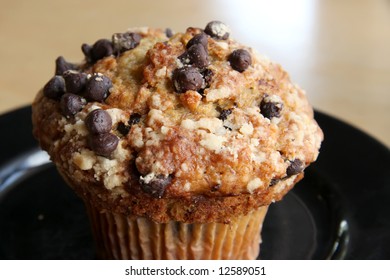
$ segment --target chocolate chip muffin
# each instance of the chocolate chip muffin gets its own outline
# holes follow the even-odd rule
[[[203,29],[190,27],[183,33],[150,28],[139,28],[113,34],[111,39],[100,39],[92,45],[82,44],[85,61],[78,64],[70,63],[60,56],[56,61],[55,74],[39,92],[33,104],[33,132],[43,149],[47,151],[63,178],[83,200],[88,211],[100,257],[120,259],[253,259],[258,257],[261,227],[268,205],[281,199],[303,176],[304,169],[317,158],[323,134],[313,117],[313,111],[307,100],[305,92],[292,82],[281,66],[272,62],[252,49],[232,39],[229,29],[223,22],[212,21]]]

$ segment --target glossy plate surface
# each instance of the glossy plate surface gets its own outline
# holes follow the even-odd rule
[[[389,149],[357,129],[324,114],[316,112],[316,119],[324,131],[325,138],[318,161],[306,170],[305,177],[281,202],[271,205],[263,228],[261,254],[261,259],[390,259],[390,153]],[[30,106],[0,116],[0,126],[3,132],[0,138],[1,149],[0,164],[0,259],[95,259],[94,246],[83,204],[64,183],[48,159],[47,155],[39,150],[31,134]]]

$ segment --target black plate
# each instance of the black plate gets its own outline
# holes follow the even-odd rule
[[[263,239],[260,258],[268,259],[390,259],[390,159],[390,150],[369,136],[346,124],[324,114],[316,112],[316,118],[325,133],[325,138],[318,161],[307,169],[305,177],[281,202],[271,205],[263,229]],[[0,176],[0,259],[95,259],[95,252],[87,218],[82,203],[64,183],[45,154],[39,150],[31,134],[30,106],[0,116],[1,137]]]

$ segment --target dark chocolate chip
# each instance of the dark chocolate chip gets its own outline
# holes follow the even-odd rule
[[[286,171],[286,173],[288,177],[299,174],[300,173],[304,170],[305,167],[303,162],[299,159],[295,159],[292,161],[290,161],[290,165],[288,167]]]
[[[274,179],[271,179],[269,186],[272,187],[278,183],[281,179],[277,178],[272,178]]]
[[[145,183],[145,181],[141,179],[140,181],[141,183],[141,187],[144,192],[150,195],[155,198],[161,198],[164,194],[166,188],[170,183],[172,181],[172,177],[170,176],[165,176],[160,174],[156,176],[147,183]]]
[[[247,50],[243,49],[238,49],[236,50],[235,50],[229,55],[228,60],[230,63],[231,67],[235,70],[239,72],[242,72],[246,70],[251,64],[252,63],[251,56]]]
[[[194,45],[199,44],[203,45],[206,51],[207,51],[208,47],[208,36],[203,32],[196,35],[191,39],[188,42],[186,46],[187,49]]]
[[[202,70],[201,69],[201,73],[204,79],[205,84],[204,88],[206,88],[210,86],[212,78],[214,74],[212,70],[207,68]]]
[[[130,132],[131,126],[129,125],[124,124],[126,123],[121,122],[119,122],[117,126],[117,128],[118,132],[122,134],[124,136],[125,136]]]
[[[86,85],[85,96],[88,100],[101,102],[105,100],[108,96],[109,94],[109,90],[112,86],[112,84],[111,80],[107,77],[101,74],[94,74],[88,81]]]
[[[140,114],[136,113],[135,113],[131,115],[129,120],[128,123],[131,126],[140,122],[141,116]]]
[[[224,128],[230,131],[234,130],[231,128],[232,127],[224,126]]]
[[[111,41],[106,39],[101,39],[97,41],[96,41],[91,50],[91,56],[94,62],[105,57],[112,55],[114,51],[114,49]]]
[[[189,90],[197,91],[203,88],[205,83],[203,77],[199,71],[199,70],[193,67],[181,67],[183,68],[178,68],[173,71],[172,78],[173,84],[176,92],[181,93],[183,93]]]
[[[78,95],[77,95],[70,93],[65,93],[61,98],[60,103],[60,107],[63,115],[68,118],[74,115],[80,111],[82,110],[82,109],[86,104],[87,103],[85,99]]]
[[[273,102],[268,99],[267,96],[261,101],[260,106],[260,113],[265,117],[269,119],[274,118],[272,117],[277,117],[277,118],[281,116],[281,112],[283,108],[283,104],[280,102]]]
[[[209,63],[208,53],[207,52],[202,44],[193,44],[188,50],[178,57],[180,61],[184,64],[188,65],[192,65],[198,68],[202,68],[206,67]]]
[[[113,54],[114,50],[114,49],[113,45],[111,41],[106,39],[101,39],[97,41],[96,41],[93,46],[87,45],[89,44],[83,44],[81,48],[83,53],[84,53],[86,60],[88,63],[92,63],[100,59]]]
[[[93,62],[92,55],[92,46],[91,46],[87,44],[82,44],[81,48],[83,53],[85,56],[85,58],[88,63],[92,63]]]
[[[228,116],[232,113],[232,109],[224,109],[226,110],[222,110],[220,114],[219,119],[223,120],[222,121],[226,120]]]
[[[60,56],[56,59],[55,63],[56,65],[55,74],[58,75],[62,75],[65,71],[70,70],[75,70],[77,69],[76,65],[73,64],[65,61],[65,59],[61,56]]]
[[[169,38],[171,38],[173,36],[173,32],[171,28],[166,28],[165,31],[166,36]]]
[[[229,38],[229,29],[226,24],[223,23],[219,21],[210,21],[206,26],[204,32],[212,37],[212,38],[225,40]]]
[[[88,138],[88,141],[90,149],[92,150],[98,155],[109,158],[114,150],[115,150],[119,142],[119,138],[116,136],[110,133],[106,133],[102,134],[90,134]]]
[[[128,119],[127,126],[125,123],[121,122],[118,123],[117,130],[124,136],[126,136],[129,132],[131,128],[131,126],[140,122],[141,115],[137,114],[139,113],[135,113],[131,115],[129,121]]]
[[[112,128],[112,121],[111,116],[104,110],[100,109],[96,109],[89,113],[85,119],[85,123],[87,128],[90,133],[97,134],[102,134],[110,132]]]
[[[142,38],[141,34],[131,32],[127,32],[125,33],[117,33],[113,34],[112,38],[112,42],[114,49],[115,50],[117,54],[133,49],[138,46]]]
[[[66,90],[67,92],[77,94],[83,91],[87,82],[87,74],[82,72],[80,72],[73,70],[68,70],[63,73],[63,76],[65,80]]]
[[[61,76],[56,75],[47,82],[43,89],[43,94],[47,97],[49,98],[58,100],[65,92],[65,81],[63,77]]]

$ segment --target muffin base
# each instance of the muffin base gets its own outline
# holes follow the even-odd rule
[[[255,259],[259,256],[261,238],[260,236],[263,222],[268,208],[267,206],[261,207],[245,216],[240,216],[233,219],[230,224],[214,223],[196,223],[190,224],[173,221],[166,223],[156,223],[144,217],[127,216],[106,211],[100,211],[87,201],[84,201],[90,220],[99,258],[106,259],[140,259],[144,260],[153,259],[176,259],[180,260],[195,259]]]

